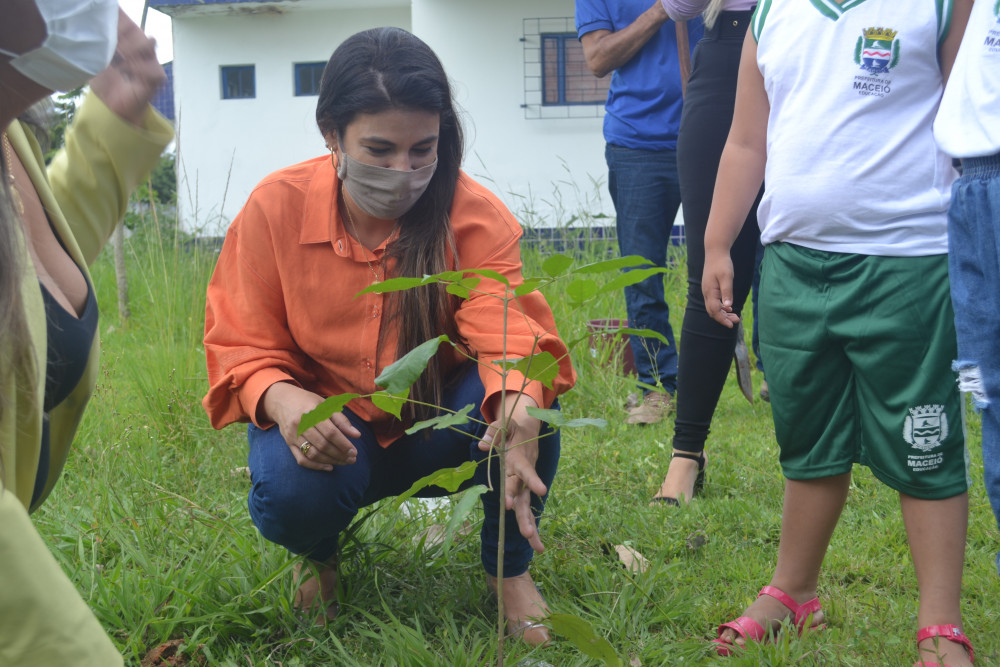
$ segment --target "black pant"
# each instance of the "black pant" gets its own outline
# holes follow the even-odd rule
[[[703,451],[714,412],[732,361],[736,342],[736,328],[729,329],[711,319],[706,312],[701,285],[705,257],[704,238],[719,162],[732,121],[740,56],[751,12],[722,12],[713,28],[707,30],[694,51],[691,77],[687,87],[678,140],[678,165],[687,244],[688,294],[681,335],[673,448],[695,453]],[[740,313],[748,295],[753,278],[755,254],[759,235],[756,212],[760,198],[759,194],[730,253],[734,267],[733,312]]]

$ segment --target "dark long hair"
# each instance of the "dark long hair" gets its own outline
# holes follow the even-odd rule
[[[421,277],[457,267],[457,255],[449,217],[463,154],[463,132],[454,108],[449,82],[440,61],[428,45],[407,31],[390,26],[359,32],[346,40],[335,50],[324,71],[316,114],[317,124],[325,137],[334,132],[341,137],[358,114],[372,114],[394,109],[435,112],[439,114],[438,165],[428,188],[411,210],[401,217],[399,237],[387,247],[388,257],[393,260],[394,274],[401,277]],[[429,285],[390,294],[387,325],[382,327],[380,337],[392,326],[398,330],[397,359],[423,342],[444,333],[453,341],[460,342],[454,318],[455,298],[449,296],[442,285]],[[433,405],[441,405],[443,383],[443,357],[439,353],[411,389],[411,399]],[[404,413],[408,419],[423,419],[435,413],[432,408],[407,403]],[[447,266],[449,249],[456,266]]]

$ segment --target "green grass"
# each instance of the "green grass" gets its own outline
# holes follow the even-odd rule
[[[430,524],[446,522],[451,504],[436,508],[409,502],[399,513],[381,506],[344,540],[342,613],[329,629],[303,627],[292,614],[291,557],[259,536],[247,514],[246,439],[240,425],[214,432],[199,405],[207,384],[201,343],[205,286],[215,258],[210,251],[139,237],[129,243],[132,318],[118,319],[111,259],[103,256],[93,271],[102,311],[103,373],[62,481],[34,519],[53,551],[132,665],[161,641],[184,639],[184,652],[211,665],[483,665],[495,654],[495,604],[482,580],[476,531],[447,550],[421,548],[412,538]],[[678,509],[646,506],[667,467],[673,423],[635,428],[622,424],[622,404],[631,386],[610,364],[595,363],[584,341],[573,350],[580,383],[562,402],[569,415],[606,418],[607,429],[565,430],[560,471],[541,527],[547,551],[535,559],[532,573],[554,611],[574,614],[590,622],[628,666],[714,664],[708,644],[717,624],[737,616],[770,576],[778,543],[782,485],[768,403],[747,404],[730,376],[713,424],[706,491],[693,505]],[[730,665],[910,665],[915,658],[916,588],[896,495],[858,467],[850,499],[830,548],[819,587],[829,629],[800,638],[786,636],[723,662]],[[966,629],[977,649],[977,664],[1000,664],[998,580],[992,563],[1000,542],[981,483],[978,418],[969,412],[973,480],[964,603]],[[579,311],[569,311],[559,294],[549,294],[564,339],[584,339],[586,319],[625,316],[620,294]],[[508,643],[508,665],[597,665],[563,640],[541,650]],[[679,331],[686,283],[681,254],[666,280],[675,331]],[[618,565],[612,547],[624,542],[648,557],[651,569],[637,576]],[[537,250],[527,252],[528,275],[539,275]]]

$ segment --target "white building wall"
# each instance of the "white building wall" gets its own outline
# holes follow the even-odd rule
[[[203,235],[222,235],[258,181],[275,169],[318,155],[326,149],[313,120],[317,97],[294,97],[293,62],[326,61],[339,43],[355,32],[384,24],[410,29],[436,51],[452,81],[466,132],[465,170],[497,193],[525,225],[586,224],[591,216],[608,215],[595,224],[611,223],[614,213],[608,192],[602,128],[603,105],[524,109],[526,77],[538,73],[525,60],[525,19],[567,19],[551,23],[573,33],[574,0],[412,0],[411,6],[346,8],[337,0],[317,0],[311,3],[275,5],[272,12],[177,15],[173,17],[175,97],[178,129],[178,208],[184,228]],[[256,67],[256,99],[221,100],[220,66],[252,64]],[[551,112],[566,118],[537,118]]]
[[[456,100],[465,113],[463,120],[468,138],[464,169],[497,193],[524,224],[567,225],[573,217],[584,218],[601,213],[613,216],[614,210],[608,194],[602,128],[603,105],[554,109],[557,113],[582,117],[559,118],[525,118],[540,114],[537,106],[528,112],[521,106],[525,101],[525,76],[535,73],[525,66],[524,19],[566,18],[570,20],[551,22],[573,33],[574,0],[413,0],[413,32],[429,44],[441,59],[453,83]]]
[[[322,10],[298,8],[291,11],[236,15],[173,17],[175,97],[178,135],[178,208],[184,229],[207,236],[222,236],[256,184],[269,173],[281,167],[324,153],[325,147],[314,120],[316,96],[298,97],[294,96],[293,63],[327,61],[339,42],[358,31],[383,24],[410,29],[409,9],[390,8]],[[220,65],[252,65],[256,67],[256,99],[221,99]]]

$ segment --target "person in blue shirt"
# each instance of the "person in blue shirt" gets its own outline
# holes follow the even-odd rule
[[[641,255],[657,266],[664,266],[673,224],[681,202],[676,161],[676,146],[682,106],[682,86],[676,27],[658,0],[576,0],[576,26],[589,69],[599,78],[613,72],[607,100],[603,128],[610,194],[615,207],[618,244],[622,255]],[[649,424],[659,422],[672,411],[677,379],[677,352],[664,293],[662,276],[657,275],[625,289],[627,315],[630,328],[650,329],[663,335],[669,344],[647,337],[630,336],[639,382],[662,390],[645,389],[643,401],[629,411],[628,424]],[[701,39],[701,20],[688,24],[690,45]]]

